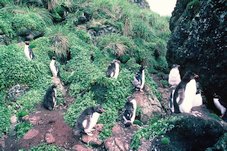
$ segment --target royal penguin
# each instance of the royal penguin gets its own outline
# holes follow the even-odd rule
[[[111,65],[109,65],[106,73],[107,77],[109,77],[117,79],[118,76],[120,71],[120,61],[115,59],[109,64]]]
[[[57,93],[56,89],[56,85],[51,85],[53,86],[50,86],[47,90],[45,95],[44,96],[43,104],[44,108],[48,109],[49,110],[53,110],[55,108],[56,104],[56,98],[57,94],[56,91]]]
[[[145,70],[144,66],[141,66],[139,70],[134,77],[133,82],[132,82],[136,90],[138,90],[142,91],[143,87],[144,89],[145,79]]]
[[[179,70],[180,65],[174,64],[173,63],[172,69],[171,69],[169,74],[168,77],[168,82],[171,86],[175,87],[181,82],[181,78]]]
[[[127,127],[128,127],[132,125],[135,119],[136,113],[137,103],[135,99],[136,98],[130,97],[127,99],[126,105],[125,103],[124,110],[125,108],[123,115],[123,122],[126,128]]]
[[[213,102],[216,108],[220,111],[221,115],[221,118],[223,118],[226,112],[226,103],[225,105],[223,101],[221,101],[220,95],[219,97],[216,93],[213,95]]]
[[[77,120],[76,125],[76,129],[79,130],[80,133],[84,133],[90,136],[94,135],[92,133],[93,129],[95,126],[100,116],[104,111],[104,110],[100,105],[98,106],[94,106],[86,108],[81,114]]]
[[[33,52],[31,48],[29,46],[30,42],[29,41],[25,41],[25,45],[24,50],[25,55],[28,59],[28,60],[32,61],[31,60],[35,58],[33,57],[35,57]]]
[[[58,64],[57,66],[56,58],[54,57],[52,57],[52,59],[49,66],[50,66],[50,70],[51,70],[53,77],[59,77],[60,74]]]
[[[184,76],[181,81],[177,86],[174,92],[173,97],[174,113],[189,113],[191,111],[193,100],[195,99],[196,91],[196,84],[195,77],[196,79],[197,75],[190,71],[189,70]]]

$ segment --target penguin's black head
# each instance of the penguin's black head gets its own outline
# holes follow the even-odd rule
[[[173,68],[179,68],[181,66],[177,64],[173,64],[172,67]]]
[[[128,102],[130,102],[134,99],[136,98],[133,96],[129,96],[127,99]]]
[[[197,76],[195,73],[191,71],[187,71],[183,78],[182,79],[183,81],[188,82],[193,79],[198,78],[198,74]]]
[[[54,89],[54,88],[58,88],[57,87],[54,83],[51,87]]]
[[[56,60],[56,57],[54,56],[53,55],[52,60]]]
[[[217,98],[220,99],[220,96],[215,93],[213,94],[213,98]]]
[[[97,105],[99,106],[94,107],[94,111],[101,114],[105,111],[102,107],[103,106]]]
[[[31,43],[29,41],[25,41],[25,44],[28,45]]]
[[[116,59],[114,59],[113,62],[115,63],[119,63],[120,65],[120,61]]]
[[[145,66],[141,65],[140,70],[141,71],[145,69]]]

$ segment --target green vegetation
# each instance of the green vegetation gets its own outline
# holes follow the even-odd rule
[[[15,128],[16,134],[17,134],[17,138],[20,138],[24,136],[24,134],[30,130],[32,126],[30,123],[26,122],[21,122],[17,124]]]
[[[165,118],[156,117],[150,120],[147,127],[145,127],[139,130],[134,134],[131,144],[131,149],[136,150],[137,150],[140,144],[140,140],[143,138],[147,139],[152,139],[158,136],[160,136],[164,134],[168,131],[169,131],[174,128],[174,123],[182,117],[170,116]],[[169,140],[170,139],[166,138],[160,142],[164,143],[163,144],[167,143],[168,145]]]
[[[161,138],[161,144],[166,145],[168,145],[170,143],[170,139],[168,137],[165,137]]]
[[[222,150],[224,151],[225,149],[226,151],[227,145],[226,141],[227,143],[227,135],[226,131],[223,135],[213,147],[210,147],[205,150],[207,151]]]
[[[30,151],[62,151],[64,150],[54,145],[46,144],[41,144],[37,146],[30,149]]]
[[[49,69],[50,58],[55,55],[60,65],[61,79],[68,88],[68,93],[77,100],[70,106],[65,114],[65,120],[70,126],[74,126],[76,119],[84,109],[90,106],[101,104],[104,108],[106,112],[101,116],[99,122],[104,124],[104,128],[100,136],[103,140],[111,135],[111,130],[114,125],[119,119],[119,113],[122,109],[128,96],[132,95],[133,91],[132,81],[134,75],[142,64],[147,65],[146,74],[146,83],[159,99],[161,95],[156,91],[157,86],[149,75],[158,71],[164,72],[167,68],[167,63],[165,59],[166,51],[166,41],[169,35],[168,24],[169,18],[161,17],[148,10],[139,8],[126,0],[96,0],[92,1],[80,0],[75,1],[63,0],[56,0],[46,3],[43,1],[29,2],[25,0],[19,0],[17,4],[11,0],[4,0],[0,2],[0,35],[3,35],[3,40],[0,41],[0,102],[0,112],[5,113],[0,115],[0,136],[10,128],[10,116],[15,114],[20,118],[28,114],[34,109],[35,105],[41,103],[46,90],[51,84],[51,73]],[[7,91],[16,84],[28,85],[29,89],[24,95],[20,97],[14,102],[10,101],[7,96]],[[30,45],[35,55],[35,59],[31,61],[27,60],[23,53],[24,43],[17,43],[25,40],[29,34],[34,35],[38,34],[42,36],[31,41]],[[114,59],[119,59],[121,62],[121,68],[119,77],[117,80],[106,77],[105,73],[108,65]],[[87,31],[91,29],[98,32],[107,26],[114,28],[116,32],[108,32],[96,37],[91,38]],[[30,124],[22,122],[17,125],[16,130],[19,137],[31,128]],[[58,150],[56,147],[44,144],[31,150]],[[79,26],[79,17],[85,13],[90,15],[90,20]],[[64,102],[62,93],[58,93],[58,104]],[[147,136],[150,131],[147,129]],[[90,59],[92,55],[94,60]],[[136,122],[141,125],[140,121]]]

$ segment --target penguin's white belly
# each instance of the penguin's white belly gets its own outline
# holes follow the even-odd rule
[[[96,124],[99,118],[100,114],[96,112],[92,114],[94,115],[91,116],[90,122],[86,131],[90,132],[92,129]]]
[[[185,96],[183,101],[182,104],[179,105],[180,112],[183,113],[190,113],[192,106],[194,98],[195,100],[196,90],[196,83],[194,79],[193,79],[186,85],[185,92]]]
[[[193,107],[200,106],[202,105],[202,97],[200,93],[198,94],[196,94],[194,99],[193,102]]]
[[[118,63],[115,63],[115,69],[114,73],[113,78],[117,79],[117,78],[119,74],[120,68]]]
[[[145,82],[145,73],[143,69],[142,74],[142,79],[140,89],[143,89]]]
[[[220,104],[219,99],[214,98],[213,100],[215,105],[220,111],[222,115],[224,115],[226,111],[226,108],[222,105]]]
[[[54,89],[55,95],[53,96],[54,108],[56,106],[57,102],[56,100],[57,96],[57,91],[55,87]]]
[[[133,105],[133,115],[130,121],[131,121],[132,125],[135,119],[136,113],[137,104],[135,99],[134,99],[131,101]]]
[[[25,45],[24,52],[26,57],[30,60],[31,60],[29,53],[30,54],[29,52],[29,48],[26,46]]]
[[[57,77],[57,72],[58,72],[55,66],[54,62],[51,62],[50,64],[50,68],[53,76],[56,77]]]
[[[177,69],[172,69],[170,72],[168,81],[170,85],[174,85],[172,86],[176,85],[175,86],[179,84],[181,82],[181,78],[179,72],[179,70]]]

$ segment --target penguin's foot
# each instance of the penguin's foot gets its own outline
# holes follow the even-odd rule
[[[87,132],[86,134],[89,136],[93,136],[92,132]]]

